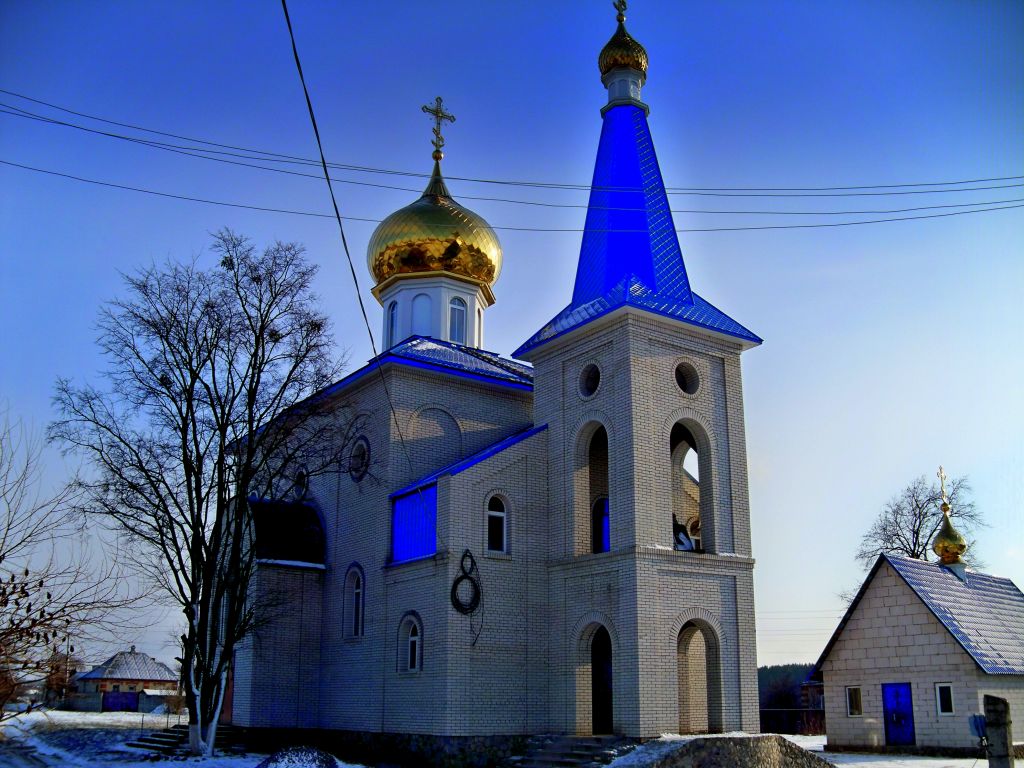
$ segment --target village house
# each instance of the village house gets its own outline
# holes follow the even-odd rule
[[[68,698],[67,707],[82,711],[131,711],[148,712],[165,703],[168,698],[178,691],[178,676],[166,665],[152,657],[139,652],[132,646],[130,650],[116,653],[104,662],[72,679],[78,691]]]
[[[979,738],[971,728],[971,717],[983,714],[983,697],[987,694],[1007,700],[1012,713],[1024,713],[1024,595],[1011,580],[969,569],[960,561],[967,544],[949,523],[949,505],[944,501],[945,520],[932,545],[940,561],[932,562],[886,554],[879,556],[815,666],[813,675],[824,681],[827,743],[829,749],[864,749],[935,750],[978,755]]]

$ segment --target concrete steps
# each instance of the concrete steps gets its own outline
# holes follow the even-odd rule
[[[127,743],[127,746],[161,754],[165,756],[180,754],[186,751],[189,739],[188,726],[184,724],[177,724],[168,728],[147,734]],[[223,724],[217,728],[216,748],[223,751],[231,749],[239,744],[244,738],[244,733],[242,729],[235,726]]]
[[[532,738],[526,754],[508,761],[507,766],[518,768],[594,768],[608,764],[613,759],[624,753],[633,742],[622,737],[609,735],[581,737],[571,736],[545,736]]]

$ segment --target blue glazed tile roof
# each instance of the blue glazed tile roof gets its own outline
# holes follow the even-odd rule
[[[1024,595],[1010,579],[970,570],[966,570],[966,581],[962,581],[948,569],[938,564],[903,557],[885,556],[887,560],[958,642],[984,671],[990,674],[1005,674],[1024,675]]]
[[[631,306],[725,334],[755,344],[760,344],[762,339],[695,293],[690,292],[691,302],[679,301],[673,297],[657,295],[634,277],[629,279],[628,286],[625,280],[605,295],[583,305],[569,305],[512,354],[518,356],[533,348],[620,307]]]
[[[815,665],[812,677],[820,675],[823,663],[851,617],[882,563],[887,561],[984,672],[995,675],[1024,675],[1024,595],[1011,580],[967,569],[965,582],[947,568],[937,563],[884,554],[878,558]]]
[[[619,105],[605,111],[572,300],[570,304],[513,353],[517,357],[533,348],[621,306],[631,306],[725,334],[758,345],[762,339],[692,292],[644,110],[636,105]]]
[[[418,489],[433,484],[444,475],[456,475],[489,458],[547,429],[548,424],[528,428],[509,436],[465,458],[452,463],[390,494],[390,498],[400,497]]]
[[[132,651],[124,651],[116,653],[106,661],[87,672],[78,676],[78,680],[99,680],[108,679],[154,681],[166,681],[173,682],[177,680],[177,676],[164,664],[149,656],[135,651],[133,646]]]

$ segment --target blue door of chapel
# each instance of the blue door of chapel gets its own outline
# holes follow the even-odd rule
[[[886,745],[891,746],[907,746],[914,745],[916,741],[915,736],[911,687],[910,683],[882,684],[883,709],[885,728]]]

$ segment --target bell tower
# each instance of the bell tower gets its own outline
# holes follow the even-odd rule
[[[572,301],[514,353],[535,365],[535,422],[549,424],[549,556],[558,566],[551,572],[549,601],[558,615],[552,622],[551,649],[565,657],[563,727],[570,732],[594,732],[600,722],[594,669],[585,652],[603,628],[612,639],[613,731],[646,737],[665,732],[758,731],[758,715],[751,546],[740,354],[762,340],[691,290],[648,124],[648,107],[639,98],[648,70],[648,53],[625,29],[625,2],[618,1],[617,30],[599,56],[599,69],[608,93]]]

